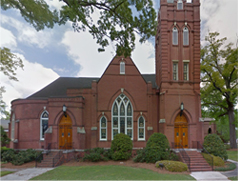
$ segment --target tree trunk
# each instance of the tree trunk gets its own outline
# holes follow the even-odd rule
[[[237,148],[236,137],[235,121],[234,114],[234,109],[233,107],[229,107],[228,114],[229,120],[229,124],[230,140],[230,147],[233,148]]]

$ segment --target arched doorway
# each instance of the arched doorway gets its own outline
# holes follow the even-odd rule
[[[72,149],[72,121],[69,115],[65,114],[61,119],[59,125],[59,149]]]
[[[175,120],[174,127],[174,134],[175,148],[180,148],[182,144],[183,148],[188,148],[188,122],[185,116],[183,114],[182,116],[178,115]]]

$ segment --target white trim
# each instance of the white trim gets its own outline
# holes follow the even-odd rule
[[[43,136],[42,131],[42,121],[45,120],[49,121],[49,117],[48,115],[48,118],[42,118],[42,117],[45,112],[49,115],[49,113],[47,112],[49,111],[44,110],[41,115],[40,120],[40,140],[44,140],[45,139],[41,136]],[[47,126],[47,128],[48,128],[48,127]]]
[[[144,141],[145,139],[145,120],[143,116],[140,116],[138,119],[138,141]],[[144,130],[143,134],[143,138],[139,138],[139,129],[143,129]],[[140,118],[143,118],[143,127],[140,127],[139,122]]]
[[[120,118],[124,118],[125,120],[125,133],[127,136],[127,131],[130,130],[132,130],[131,140],[133,140],[133,107],[130,100],[129,99],[129,98],[122,93],[122,94],[119,95],[115,100],[112,106],[111,113],[112,120],[111,123],[112,121],[111,138],[113,141],[113,130],[117,130],[118,134],[120,133]],[[121,116],[120,113],[120,108],[122,104],[124,105],[125,113],[125,115]],[[113,109],[115,104],[116,104],[118,111],[118,115],[113,116]],[[127,109],[129,104],[131,105],[131,109],[132,115],[130,116],[127,115]],[[113,118],[117,118],[117,126],[115,129],[113,126]],[[128,118],[131,118],[131,126],[129,129],[127,126],[127,122]],[[122,99],[121,100],[120,103],[117,102],[118,98]],[[127,97],[127,102],[125,102],[125,100]],[[123,94],[123,98],[122,96]]]
[[[172,60],[172,62],[176,62],[175,63],[180,61],[178,60]]]
[[[99,123],[100,125],[100,130],[99,133],[100,131],[99,135],[100,141],[106,141],[107,139],[107,120],[105,116],[102,116],[100,119]],[[106,131],[106,138],[101,138],[102,135],[101,134],[102,129],[105,129]],[[101,122],[104,117],[106,121],[106,126],[105,127],[101,127]]]

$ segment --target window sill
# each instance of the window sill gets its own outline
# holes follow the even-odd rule
[[[144,139],[142,140],[141,138],[140,140],[138,139],[137,141],[147,141]]]

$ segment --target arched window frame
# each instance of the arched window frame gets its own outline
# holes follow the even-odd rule
[[[123,118],[125,122],[125,128],[124,133],[129,136],[131,135],[131,140],[133,140],[133,107],[128,97],[123,94],[120,94],[115,100],[113,104],[111,113],[112,117],[112,141],[114,137],[114,135],[121,133],[121,125],[123,123]],[[125,115],[121,114],[121,112],[122,106],[125,111]],[[131,114],[128,114],[129,104],[131,111],[130,109]],[[115,113],[114,109],[118,110],[117,111],[117,114],[113,114]],[[115,134],[114,132],[115,130]],[[121,122],[122,120],[122,123]]]
[[[188,44],[189,46],[189,31],[187,27],[185,26],[183,29],[183,45],[187,46]]]
[[[138,120],[138,140],[145,140],[145,120],[143,116],[140,116]],[[143,137],[140,137],[140,132],[142,128],[143,130]],[[143,125],[140,124],[141,119],[143,121]]]
[[[106,141],[107,139],[107,118],[104,116],[103,115],[100,119],[100,141]],[[102,138],[102,130],[105,130],[105,138]],[[102,125],[102,122],[104,118],[105,120],[105,125]]]
[[[11,125],[11,140],[14,141],[15,137],[15,113],[12,114]]]
[[[174,26],[172,32],[172,44],[174,45],[178,45],[178,28],[177,30],[176,26]]]
[[[125,74],[125,63],[126,62],[122,61],[120,63],[120,74]]]
[[[182,0],[178,0],[177,3],[177,8],[178,10],[182,10],[183,8],[183,1]]]
[[[44,140],[44,134],[47,129],[48,129],[49,114],[47,111],[43,111],[40,118],[40,140]],[[43,128],[43,122],[47,122],[47,127],[45,128]],[[44,117],[45,112],[48,116],[48,117]]]

